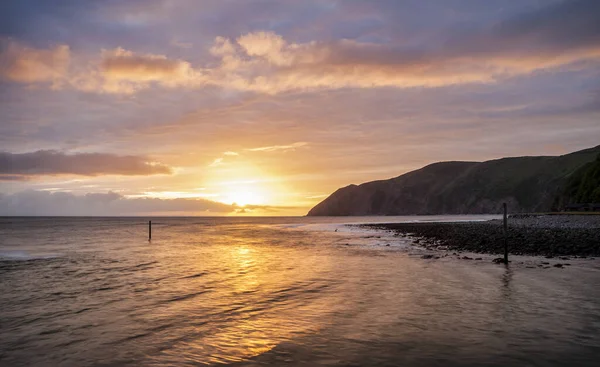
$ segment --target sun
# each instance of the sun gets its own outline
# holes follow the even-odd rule
[[[242,189],[225,194],[227,195],[224,201],[231,204],[237,204],[238,206],[257,205],[261,205],[265,203],[265,197],[256,191],[252,191]]]

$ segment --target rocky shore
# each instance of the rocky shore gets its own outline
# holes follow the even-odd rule
[[[552,257],[559,256],[600,256],[600,215],[529,215],[512,215],[508,221],[508,239],[509,253],[515,255],[531,255]],[[391,230],[399,235],[407,235],[415,238],[416,243],[427,248],[478,253],[501,254],[504,250],[504,237],[502,225],[502,219],[482,222],[447,222],[372,224],[362,226],[366,227]]]

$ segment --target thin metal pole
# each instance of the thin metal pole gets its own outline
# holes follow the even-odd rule
[[[152,223],[153,222],[149,221],[149,234],[148,241],[151,241],[152,237]]]
[[[507,230],[507,204],[503,202],[503,213],[504,211],[503,218],[503,223],[504,243],[504,263],[508,265],[508,251]]]

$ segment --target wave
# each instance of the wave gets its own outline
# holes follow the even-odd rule
[[[25,261],[45,259],[50,259],[57,258],[61,256],[60,254],[31,254],[24,251],[0,251],[0,260],[5,261]]]

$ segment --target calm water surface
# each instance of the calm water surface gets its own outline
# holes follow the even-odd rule
[[[481,261],[458,260],[452,256],[436,260],[421,259],[425,250],[416,247],[406,238],[342,225],[348,218],[153,218],[153,242],[147,242],[147,218],[0,218],[0,366],[116,366],[209,365],[252,366],[256,365],[329,366],[445,366],[464,365],[597,366],[600,355],[600,264],[595,260],[571,260],[567,269],[538,269],[541,258],[515,258],[510,268],[492,264],[487,256]],[[477,219],[472,217],[388,218],[352,218],[353,222],[422,220]]]

